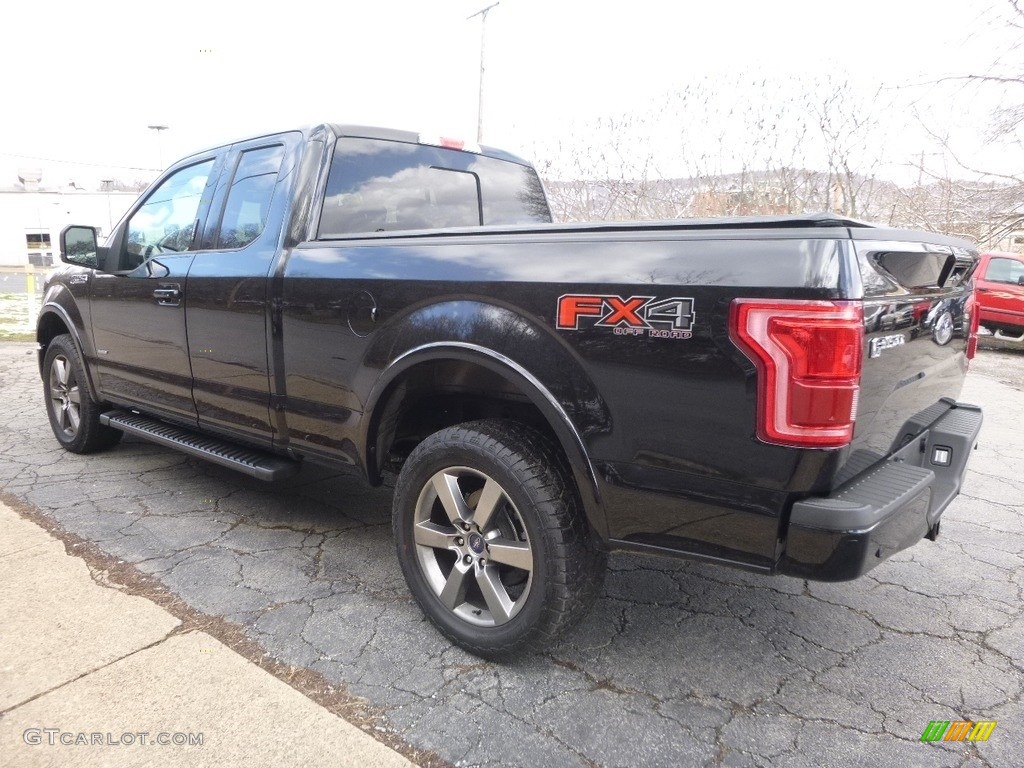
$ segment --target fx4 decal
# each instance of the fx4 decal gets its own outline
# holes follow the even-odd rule
[[[624,298],[617,295],[567,294],[558,298],[556,328],[563,330],[579,330],[583,327],[611,328],[616,335],[628,335],[683,339],[691,338],[695,316],[693,299],[676,297],[665,299],[647,296],[633,296]]]

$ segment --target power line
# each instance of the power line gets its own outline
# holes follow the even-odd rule
[[[159,172],[160,169],[144,167],[128,166],[122,166],[114,164],[96,163],[32,156],[6,152],[0,152],[0,156],[11,157],[22,159],[32,160],[40,162],[49,162],[83,166],[105,168],[114,168],[122,170],[129,170],[151,172]]]

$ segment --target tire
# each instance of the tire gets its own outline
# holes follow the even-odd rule
[[[100,405],[91,398],[86,380],[85,365],[70,334],[63,334],[52,339],[45,354],[43,369],[43,385],[50,425],[59,443],[68,451],[83,454],[94,452],[109,448],[118,443],[124,433],[99,423]]]
[[[546,646],[583,616],[599,590],[606,570],[606,554],[590,530],[563,454],[543,434],[514,422],[487,419],[449,427],[427,437],[411,452],[399,475],[394,494],[393,524],[399,559],[407,584],[423,611],[446,637],[477,656],[492,658]]]

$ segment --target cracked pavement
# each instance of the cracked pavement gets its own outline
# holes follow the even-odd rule
[[[923,541],[854,582],[830,584],[758,575],[706,564],[614,554],[603,591],[587,618],[556,647],[501,665],[482,661],[447,643],[416,608],[401,576],[390,531],[390,490],[367,488],[357,479],[311,467],[285,483],[267,484],[131,437],[110,452],[82,457],[61,451],[49,430],[33,344],[0,343],[0,385],[5,393],[7,420],[0,428],[0,488],[6,498],[33,507],[62,529],[156,580],[191,609],[234,624],[258,648],[289,668],[310,670],[380,712],[378,730],[456,765],[660,766],[1019,765],[1024,677],[1024,453],[1024,354],[984,351],[974,363],[960,399],[984,406],[986,419],[964,491],[946,512],[938,542]],[[918,740],[930,720],[998,720],[987,743],[925,743]]]

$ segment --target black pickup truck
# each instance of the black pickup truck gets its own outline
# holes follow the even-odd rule
[[[810,579],[851,580],[939,529],[940,516],[958,492],[983,419],[980,409],[956,401],[977,339],[970,278],[978,256],[968,243],[933,234],[884,229],[832,216],[552,225],[543,186],[530,165],[502,151],[390,130],[324,125],[251,139],[192,155],[167,169],[100,244],[92,227],[69,227],[61,234],[62,266],[49,276],[38,324],[39,363],[52,430],[65,449],[82,453],[111,447],[127,432],[272,481],[309,462],[349,468],[374,485],[395,477],[394,533],[402,569],[417,602],[445,635],[477,654],[492,656],[544,643],[578,618],[600,587],[608,549],[680,556]]]

